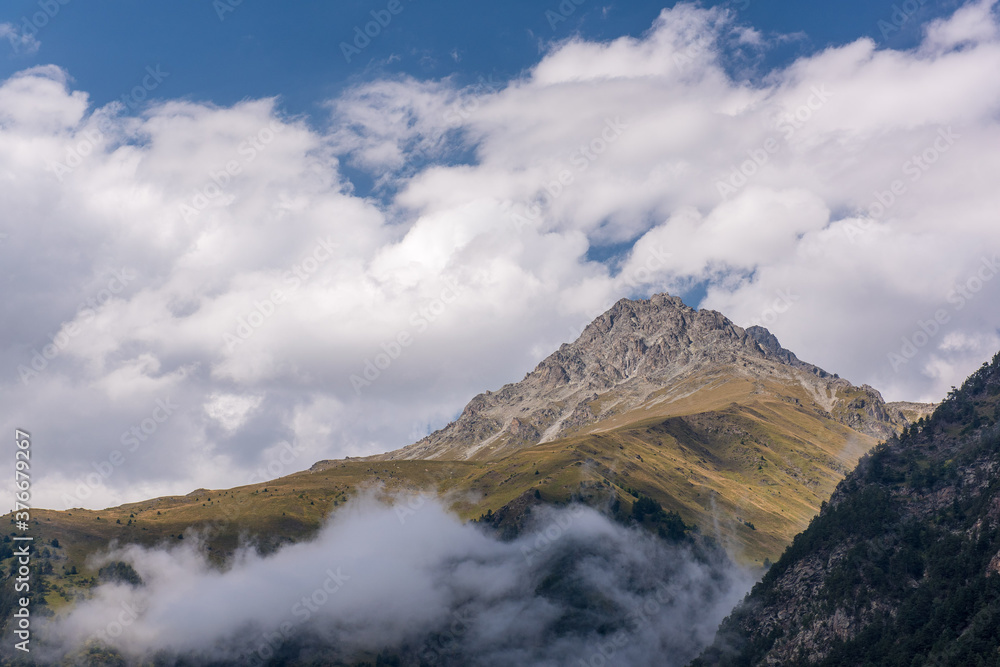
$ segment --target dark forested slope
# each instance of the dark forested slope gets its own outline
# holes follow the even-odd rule
[[[931,417],[920,421],[874,449],[840,485],[819,514],[721,627],[715,643],[694,665],[1000,665],[1000,353],[971,376],[960,389],[954,389]]]

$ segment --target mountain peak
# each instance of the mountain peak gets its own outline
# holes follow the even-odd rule
[[[469,458],[496,457],[517,449],[571,435],[602,420],[634,410],[650,401],[670,401],[663,391],[699,376],[708,384],[740,379],[746,384],[764,378],[780,378],[782,382],[806,383],[826,411],[833,408],[831,396],[851,384],[800,360],[763,327],[743,329],[715,310],[689,308],[680,298],[662,292],[647,299],[622,299],[589,324],[575,341],[562,345],[518,382],[474,396],[455,422],[400,451],[387,454],[385,458]]]

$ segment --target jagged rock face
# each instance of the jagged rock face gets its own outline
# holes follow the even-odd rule
[[[728,665],[953,664],[995,664],[1000,653],[1000,395],[1000,353],[941,404],[935,412],[873,450],[840,484],[821,512],[721,627],[715,644],[695,664],[699,667]]]
[[[519,382],[474,397],[456,421],[415,444],[379,458],[490,458],[502,456],[516,449],[568,436],[603,420],[639,408],[664,389],[702,373],[707,377],[778,378],[807,385],[821,408],[831,413],[831,417],[873,437],[886,437],[896,428],[896,417],[886,412],[879,392],[865,390],[864,407],[841,408],[843,394],[856,390],[850,383],[802,361],[780,345],[775,337],[763,327],[741,328],[716,311],[691,309],[676,297],[661,293],[646,300],[621,300],[586,327],[577,341],[560,347]]]

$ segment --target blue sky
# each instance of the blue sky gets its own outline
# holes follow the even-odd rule
[[[184,0],[168,3],[71,1],[65,4],[20,0],[3,3],[0,22],[33,26],[41,46],[35,54],[10,54],[0,61],[0,76],[5,77],[30,65],[54,63],[66,69],[97,106],[121,97],[140,81],[146,67],[159,65],[171,76],[149,99],[183,97],[227,106],[245,98],[280,96],[282,109],[291,114],[308,114],[315,121],[323,117],[322,103],[357,81],[401,73],[420,78],[455,77],[459,83],[512,79],[534,64],[549,44],[575,35],[603,41],[624,35],[641,36],[667,4],[641,1],[606,4],[585,0],[562,20],[550,19],[552,11],[561,17],[559,2],[484,2],[400,0],[401,9],[361,53],[348,63],[339,44],[353,41],[355,28],[372,20],[371,11],[386,11],[387,2],[262,2],[258,0]],[[886,0],[815,3],[736,0],[707,6],[725,6],[764,33],[798,35],[785,44],[777,44],[767,52],[761,71],[806,53],[868,36],[889,48],[909,48],[919,40],[921,23],[954,10],[956,2],[929,2],[919,7],[900,28],[883,38],[877,22],[891,19],[896,2]],[[43,6],[55,16],[42,21]]]
[[[1000,230],[995,221],[1000,205],[1000,23],[995,0],[948,2],[658,4],[393,2],[355,3],[69,2],[17,0],[0,11],[0,275],[7,297],[0,307],[0,429],[36,428],[46,475],[36,488],[43,505],[97,507],[198,488],[224,488],[309,467],[315,460],[378,453],[409,444],[451,420],[474,395],[517,380],[619,299],[668,292],[724,314],[740,326],[763,324],[801,358],[895,400],[937,400],[1000,348]],[[348,62],[340,46],[375,19],[387,24]],[[107,476],[93,476],[124,445],[126,461]]]

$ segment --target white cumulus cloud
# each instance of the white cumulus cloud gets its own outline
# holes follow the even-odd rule
[[[228,107],[172,99],[127,114],[116,104],[97,109],[56,65],[29,69],[0,83],[0,194],[6,208],[0,257],[7,286],[0,325],[2,427],[34,429],[39,446],[37,504],[59,507],[90,505],[243,483],[290,447],[301,469],[316,459],[368,454],[402,446],[454,417],[471,395],[519,378],[615,298],[702,287],[708,306],[744,325],[761,321],[802,358],[898,399],[937,399],[996,350],[1000,288],[996,267],[1000,122],[1000,40],[993,3],[977,1],[926,27],[923,43],[909,51],[879,48],[869,39],[828,47],[770,71],[753,64],[772,43],[727,12],[684,4],[663,11],[645,34],[602,42],[573,38],[552,45],[522,77],[462,88],[450,80],[379,79],[362,83],[329,102],[325,119],[287,118],[273,99],[248,100]],[[369,170],[377,187],[362,197],[341,169]],[[140,431],[159,401],[180,406],[149,433]],[[116,450],[129,456],[108,476],[92,475]],[[128,436],[136,426],[144,437],[132,451]],[[768,310],[777,298],[789,301],[780,313]],[[940,314],[934,333],[920,333]]]

